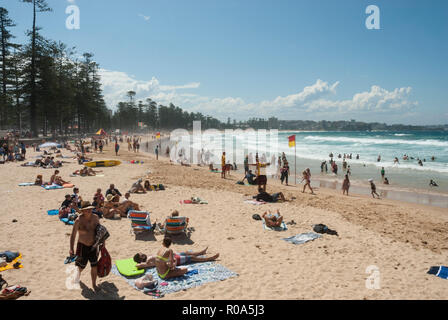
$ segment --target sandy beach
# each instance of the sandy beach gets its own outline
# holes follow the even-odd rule
[[[192,230],[190,237],[173,245],[174,251],[198,250],[208,247],[209,253],[221,253],[218,262],[239,276],[167,295],[162,299],[201,299],[247,300],[258,299],[281,300],[300,299],[446,299],[448,292],[445,280],[426,273],[431,266],[447,265],[448,213],[446,209],[384,199],[378,200],[362,195],[343,196],[340,190],[318,188],[315,195],[301,194],[301,186],[282,186],[280,182],[269,180],[267,191],[271,193],[282,191],[290,202],[255,206],[243,201],[256,194],[256,186],[240,186],[235,183],[243,177],[233,173],[224,180],[204,167],[185,167],[172,164],[165,157],[156,161],[153,155],[129,152],[122,142],[119,157],[112,150],[113,146],[110,142],[102,154],[89,154],[94,160],[117,159],[124,163],[116,167],[104,168],[101,177],[68,177],[73,172],[81,167],[72,159],[60,169],[61,176],[77,186],[83,199],[91,201],[97,188],[102,188],[103,195],[111,182],[124,194],[138,178],[149,177],[150,183],[163,183],[168,189],[162,191],[131,195],[131,200],[140,204],[141,208],[151,212],[151,222],[161,222],[175,208],[183,215],[189,217]],[[59,208],[65,194],[72,193],[71,189],[47,191],[40,187],[18,187],[19,183],[32,182],[39,173],[48,181],[54,169],[25,168],[16,163],[9,163],[0,166],[0,197],[3,211],[0,215],[0,251],[20,251],[24,268],[0,272],[9,284],[19,284],[31,290],[31,294],[21,300],[46,299],[53,300],[70,299],[154,299],[134,289],[120,277],[113,274],[99,280],[100,292],[96,293],[91,289],[89,265],[81,276],[81,289],[70,290],[65,287],[70,268],[63,264],[69,253],[69,239],[72,228],[63,224],[55,217],[47,215],[47,210]],[[101,219],[111,235],[107,242],[107,248],[113,260],[131,258],[137,251],[154,255],[161,245],[162,235],[155,235],[147,241],[135,240],[128,219],[114,220]],[[279,209],[287,222],[294,220],[297,224],[288,226],[288,230],[283,232],[267,231],[262,228],[262,222],[251,219],[253,214],[260,214],[269,209],[273,211]],[[312,226],[320,222],[337,231],[339,236],[323,234],[322,238],[299,245],[294,245],[280,239],[312,231]],[[366,269],[370,266],[376,266],[380,273],[380,289],[366,289]],[[207,200],[207,205],[185,205],[178,202],[194,196]],[[37,154],[28,148],[27,157],[31,162]],[[142,160],[144,164],[130,164],[129,160]],[[64,156],[73,155],[68,150],[62,150]]]

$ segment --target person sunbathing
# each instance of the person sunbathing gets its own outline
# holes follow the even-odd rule
[[[266,226],[271,227],[279,227],[281,226],[283,221],[283,217],[280,213],[278,209],[276,215],[272,215],[270,210],[266,212],[265,212],[262,217],[265,221]]]
[[[279,200],[283,201],[287,201],[286,200],[282,192],[276,193],[275,193],[271,195],[263,190],[263,188],[259,187],[258,190],[259,194],[253,197],[254,198],[258,201],[271,202],[278,202]]]
[[[176,268],[176,258],[173,250],[169,248],[172,242],[171,238],[165,237],[163,240],[163,246],[157,253],[155,260],[155,265],[158,274],[161,279],[167,279],[184,275],[188,272],[188,268]]]
[[[213,256],[209,257],[200,257],[205,255],[208,248],[207,248],[199,252],[188,252],[174,253],[175,264],[176,266],[185,265],[195,262],[203,262],[214,261],[219,257],[219,253]],[[148,256],[142,253],[137,253],[132,259],[137,263],[136,268],[139,269],[144,269],[156,267],[156,256]]]
[[[128,212],[131,210],[141,211],[140,210],[139,205],[129,200],[130,196],[130,194],[128,191],[125,195],[125,200],[122,201],[117,207],[120,212],[120,215],[123,217],[127,217]]]
[[[145,189],[141,183],[142,183],[142,179],[141,178],[133,184],[131,188],[128,192],[131,193],[140,193],[138,192],[146,193]]]
[[[114,201],[114,198],[118,196],[112,196],[114,195],[110,194],[106,196],[106,201],[101,209],[103,214],[104,218],[111,219],[121,219],[121,211],[119,208],[120,204]]]

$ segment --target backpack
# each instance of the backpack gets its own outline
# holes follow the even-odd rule
[[[255,214],[251,217],[255,220],[261,220],[263,219],[259,216],[261,215]]]
[[[107,276],[110,272],[112,267],[112,262],[111,257],[108,252],[104,244],[101,249],[101,257],[98,262],[97,267],[98,277],[102,278]]]

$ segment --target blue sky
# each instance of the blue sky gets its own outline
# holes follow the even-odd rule
[[[448,32],[448,1],[354,0],[290,0],[267,1],[257,0],[112,0],[47,0],[54,12],[38,14],[38,22],[44,36],[78,47],[79,53],[92,52],[100,65],[105,97],[109,107],[114,109],[118,101],[125,100],[126,90],[137,91],[137,98],[143,100],[149,97],[163,104],[173,103],[187,110],[197,111],[223,119],[229,117],[243,120],[252,117],[276,116],[281,119],[378,121],[389,123],[424,124],[448,124],[448,44],[446,40]],[[17,25],[13,30],[18,42],[23,42],[25,30],[31,28],[32,16],[31,6],[14,0],[2,1]],[[73,4],[80,8],[80,30],[69,30],[65,27],[66,7]],[[368,30],[365,25],[367,6],[374,4],[380,8],[380,30]]]

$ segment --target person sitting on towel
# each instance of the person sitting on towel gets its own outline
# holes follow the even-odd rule
[[[188,272],[188,268],[176,268],[176,259],[173,250],[169,248],[172,242],[171,238],[165,237],[163,240],[163,246],[157,253],[155,260],[155,265],[158,274],[161,279],[165,279],[182,276]],[[216,255],[212,258],[216,259],[219,255]]]
[[[254,198],[258,201],[271,202],[276,202],[279,200],[286,201],[286,200],[282,192],[276,193],[275,193],[271,195],[263,190],[263,188],[259,187],[258,190],[259,194],[253,197]]]
[[[208,248],[207,248],[199,252],[188,252],[174,253],[175,264],[176,266],[185,265],[195,262],[203,262],[214,261],[219,257],[219,253],[213,256],[209,257],[200,257],[205,255]],[[152,268],[156,266],[156,256],[148,256],[142,253],[138,253],[132,258],[137,264],[137,269],[141,269]]]
[[[266,226],[271,227],[279,227],[281,226],[283,221],[283,217],[280,213],[278,209],[276,215],[272,215],[270,209],[269,211],[264,213],[263,216],[262,216],[265,221]]]
[[[44,183],[43,184],[43,179],[42,175],[37,175],[36,179],[34,184],[38,186],[42,186]]]

